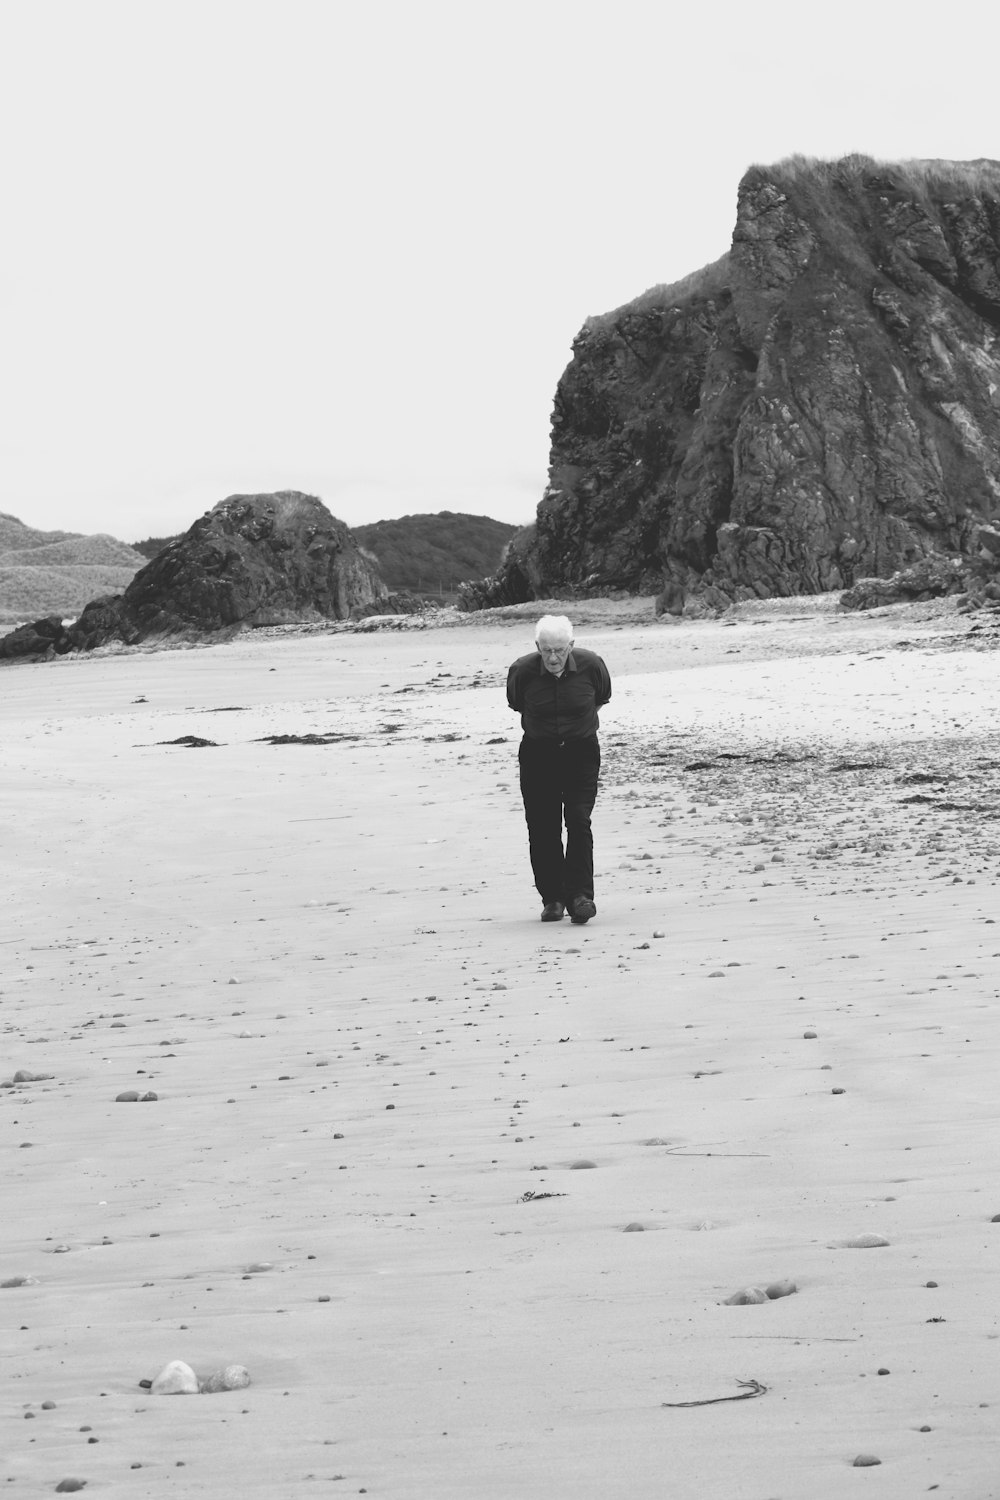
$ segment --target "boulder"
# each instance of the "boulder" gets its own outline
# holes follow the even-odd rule
[[[0,657],[32,658],[74,650],[88,650],[114,642],[132,645],[157,637],[218,640],[248,627],[339,620],[415,607],[413,601],[390,595],[374,563],[362,553],[345,524],[334,518],[318,498],[288,490],[274,494],[234,495],[220,502],[142,568],[122,594],[103,596],[88,603],[74,624],[50,633],[51,620],[25,627],[0,641]]]
[[[888,578],[862,578],[840,596],[840,604],[845,609],[861,611],[897,603],[928,599],[964,592],[967,586],[965,570],[960,559],[929,557],[912,567],[897,571]]]
[[[43,659],[56,653],[64,636],[64,629],[61,617],[53,615],[15,629],[0,640],[0,659],[12,660],[23,659]]]

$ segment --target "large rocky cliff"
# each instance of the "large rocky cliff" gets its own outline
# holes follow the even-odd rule
[[[394,602],[376,567],[363,555],[349,531],[316,497],[289,490],[272,494],[234,495],[220,502],[139,571],[122,595],[94,598],[73,624],[64,628],[58,618],[38,621],[0,640],[0,658],[22,658],[92,648],[112,642],[136,644],[159,635],[211,640],[245,627],[343,619],[392,609]]]
[[[1000,162],[886,164],[854,156],[833,164],[793,160],[748,171],[740,185],[732,246],[721,260],[675,285],[654,288],[628,305],[585,323],[555,397],[549,483],[533,525],[512,541],[499,574],[466,592],[470,607],[578,592],[656,592],[667,582],[695,608],[724,605],[737,598],[819,592],[849,586],[865,575],[884,577],[929,556],[967,555],[975,549],[976,525],[1000,515]]]

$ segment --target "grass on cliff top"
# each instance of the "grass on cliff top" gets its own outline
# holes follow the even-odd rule
[[[675,282],[654,285],[627,303],[606,313],[590,316],[584,324],[584,331],[590,332],[606,330],[614,326],[623,315],[662,310],[700,297],[709,298],[727,289],[730,257],[727,251],[719,258]]]
[[[856,154],[835,160],[824,160],[795,154],[772,165],[752,164],[743,180],[756,176],[780,184],[787,183],[827,190],[834,186],[867,189],[867,179],[875,178],[898,191],[911,193],[915,198],[939,200],[956,197],[975,197],[1000,194],[1000,161],[984,158],[961,161],[942,159],[910,159],[892,161]]]

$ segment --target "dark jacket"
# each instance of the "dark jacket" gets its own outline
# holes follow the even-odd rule
[[[536,651],[520,658],[510,666],[507,682],[508,705],[520,714],[524,732],[530,739],[549,739],[560,741],[585,738],[596,734],[599,726],[598,709],[611,699],[611,679],[605,663],[598,655],[584,648],[575,647],[568,656],[563,673],[558,677],[547,671],[540,654]]]

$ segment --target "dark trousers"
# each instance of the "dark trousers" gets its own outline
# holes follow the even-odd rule
[[[598,737],[561,741],[523,737],[519,751],[520,784],[529,838],[529,851],[535,886],[544,902],[566,901],[581,894],[593,900],[594,890],[591,814],[596,799],[601,758]],[[566,844],[563,848],[563,824],[565,820]]]

